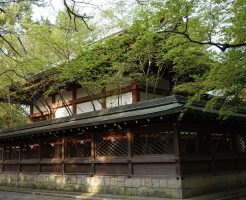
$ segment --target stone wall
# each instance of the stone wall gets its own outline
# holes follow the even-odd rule
[[[185,178],[182,182],[182,192],[183,197],[191,197],[203,194],[209,194],[222,191],[226,191],[245,187],[246,185],[246,172],[242,172],[240,173],[236,172],[233,174],[228,174],[213,176],[193,177]]]
[[[93,177],[80,175],[66,175],[44,174],[33,174],[11,173],[6,173],[0,174],[0,185],[5,186],[33,188],[45,189],[83,192],[94,194],[100,193],[105,194],[113,194],[133,196],[142,196],[174,198],[182,198],[191,197],[203,194],[207,194],[215,192],[230,190],[234,188],[246,187],[246,172],[242,173],[223,175],[217,176],[195,177],[190,177],[183,180],[178,180],[175,178],[153,178],[135,177],[129,178],[122,176],[115,177],[105,176],[97,176]]]
[[[78,175],[65,175],[43,174],[2,173],[4,174],[0,174],[0,185],[4,186],[21,187],[26,187],[43,189],[72,191],[83,192],[94,194],[100,193],[107,194],[115,194],[133,196],[144,196],[157,197],[178,198],[182,198],[181,181],[174,178],[169,178],[165,179],[161,178],[129,178],[121,176],[116,177],[102,176],[97,176],[93,177]]]

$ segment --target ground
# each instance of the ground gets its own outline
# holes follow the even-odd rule
[[[18,192],[14,192],[0,191],[0,200],[77,200],[81,199],[100,200],[115,200],[115,198],[102,198],[98,197],[92,198],[86,198],[84,195],[83,198],[78,198],[78,196],[69,196],[71,197],[60,196],[56,197],[55,194],[57,193],[53,192],[53,196],[46,195],[41,193],[41,195],[31,194]],[[187,200],[231,200],[246,200],[246,194],[242,195],[244,196],[238,197],[227,197],[225,196],[220,198],[213,195],[209,196],[208,195],[199,197],[196,197],[188,199]],[[136,200],[149,199],[154,200],[151,198],[147,198],[149,197],[143,198],[144,197],[138,198],[134,197],[136,198],[131,198],[131,200],[135,199]],[[163,198],[163,200],[169,200],[171,199]],[[119,200],[121,199],[122,200],[121,197]],[[31,190],[30,193],[32,192]]]
[[[71,200],[71,198],[55,197],[46,196],[38,195],[29,194],[21,193],[10,192],[0,191],[0,200],[59,200],[57,199],[62,200],[69,200],[69,199]]]

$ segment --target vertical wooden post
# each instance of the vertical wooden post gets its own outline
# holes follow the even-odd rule
[[[173,133],[174,143],[174,152],[176,159],[176,172],[177,178],[183,179],[182,162],[181,148],[180,143],[180,122],[176,122],[174,123],[173,124],[173,131],[174,135]]]
[[[1,159],[2,163],[2,167],[0,173],[4,172],[3,171],[4,163],[4,144],[2,147],[2,161]]]
[[[211,155],[211,159],[210,166],[211,164],[212,175],[214,175],[215,177],[216,173],[216,172],[214,160],[214,149],[213,142],[212,138],[211,125],[209,125],[207,130],[208,130],[209,139],[210,151]]]
[[[132,159],[132,146],[133,136],[131,131],[129,130],[127,130],[127,134],[128,150],[128,177],[131,177],[133,174]]]
[[[91,133],[91,166],[92,176],[96,175],[95,174],[95,162],[94,164],[95,158],[95,148],[96,148],[95,144],[95,140],[94,133]]]
[[[39,149],[39,172],[41,172],[41,165],[42,151],[42,146],[41,141],[42,140],[38,139]]]
[[[66,139],[62,138],[62,175],[64,175],[65,171],[65,165],[64,161],[65,157],[65,140]]]
[[[4,161],[4,156],[5,158],[4,154],[5,156],[5,145],[3,145],[2,149],[3,147],[3,155],[2,159],[3,157],[2,161]]]
[[[30,105],[30,120],[29,118],[30,122],[34,122],[33,121],[32,115],[33,117],[34,107],[32,102]]]
[[[22,145],[19,141],[19,172],[21,172],[21,166],[22,152]]]
[[[238,135],[238,130],[237,126],[234,126],[232,131],[231,132],[233,139],[232,141],[234,153],[236,158],[235,159],[235,166],[237,171],[240,172],[241,172],[239,161],[240,160],[240,156],[239,151],[237,147],[238,146],[237,141],[237,137],[239,134]],[[233,131],[234,130],[235,130],[234,134]]]
[[[55,110],[56,104],[55,106],[56,100],[56,95],[52,95],[52,99],[51,112],[51,119],[54,119],[55,117]]]
[[[140,96],[138,88],[136,84],[132,84],[132,88],[131,86],[132,92],[132,103],[136,103],[140,101]]]
[[[33,115],[34,111],[34,107],[32,102],[30,105],[30,115]]]
[[[1,146],[1,159],[2,157],[1,161],[5,160],[3,159],[4,153],[3,154],[4,150],[4,146]]]
[[[72,101],[73,99],[72,103],[73,101],[72,105],[72,109],[73,115],[76,115],[77,114],[77,110],[76,105],[74,102],[75,99],[76,101],[77,97],[77,89],[75,88],[73,88],[72,93]]]
[[[4,143],[3,148],[3,157],[2,161],[3,163],[2,168],[2,172],[4,172],[4,167],[5,153],[6,145]]]

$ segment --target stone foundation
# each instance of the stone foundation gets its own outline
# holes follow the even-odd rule
[[[135,177],[129,178],[122,176],[115,177],[101,176],[92,177],[80,175],[66,175],[44,174],[33,174],[11,173],[0,174],[0,185],[4,186],[34,188],[53,190],[58,190],[82,192],[95,194],[99,193],[106,194],[114,194],[132,196],[158,197],[175,198],[184,198],[191,197],[203,194],[209,194],[215,192],[230,190],[246,186],[246,173],[242,173],[217,176],[195,177],[186,178],[183,180],[178,180],[175,178],[139,178]]]
[[[60,190],[82,192],[90,193],[95,194],[99,193],[108,194],[114,194],[132,196],[146,196],[155,197],[178,198],[182,198],[181,181],[174,178],[163,179],[159,178],[135,178],[119,177],[100,176],[92,177],[80,175],[65,175],[43,174],[32,174],[4,173],[0,175],[0,185],[4,186],[21,187],[26,187],[53,190]]]
[[[246,172],[238,173],[235,172],[235,174],[231,174],[212,176],[199,177],[195,177],[185,178],[182,182],[182,193],[183,197],[190,197],[197,196],[203,194],[209,194],[217,192],[226,191],[245,187],[246,185]]]

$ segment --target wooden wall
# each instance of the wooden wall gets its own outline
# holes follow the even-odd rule
[[[182,175],[187,176],[187,175],[208,174],[213,174],[213,175],[238,172],[246,170],[246,134],[244,133],[243,126],[235,123],[231,121],[224,121],[215,120],[213,121],[204,119],[197,120],[191,119],[193,120],[187,120],[183,122],[180,128],[180,136],[181,160]]]
[[[145,127],[135,128],[126,130],[110,131],[100,131],[92,133],[70,133],[70,136],[58,137],[53,136],[44,138],[25,140],[17,142],[9,142],[1,144],[0,153],[0,170],[3,172],[41,173],[83,174],[92,175],[110,175],[139,176],[177,176],[177,158],[175,154],[174,141],[173,124],[165,124],[153,125]]]
[[[67,116],[100,110],[104,108],[108,108],[135,103],[139,101],[139,93],[136,84],[131,84],[120,89],[120,91],[116,90],[110,90],[106,92],[104,89],[97,91],[93,91],[93,93],[89,93],[85,88],[78,88],[74,86],[68,90],[63,90],[60,94],[49,97],[46,99],[40,98],[30,106],[31,122],[35,122],[43,120],[65,117]]]
[[[199,120],[190,119],[179,122],[173,123],[164,122],[160,124],[150,125],[139,125],[139,128],[129,128],[124,130],[100,131],[88,132],[84,133],[80,132],[72,132],[61,137],[55,135],[43,138],[25,140],[17,142],[6,142],[1,144],[0,151],[0,171],[4,172],[45,173],[104,175],[145,176],[168,176],[182,178],[189,176],[209,174],[214,175],[226,173],[234,173],[246,170],[246,136],[243,132],[243,126],[227,123],[219,123],[219,121]]]

